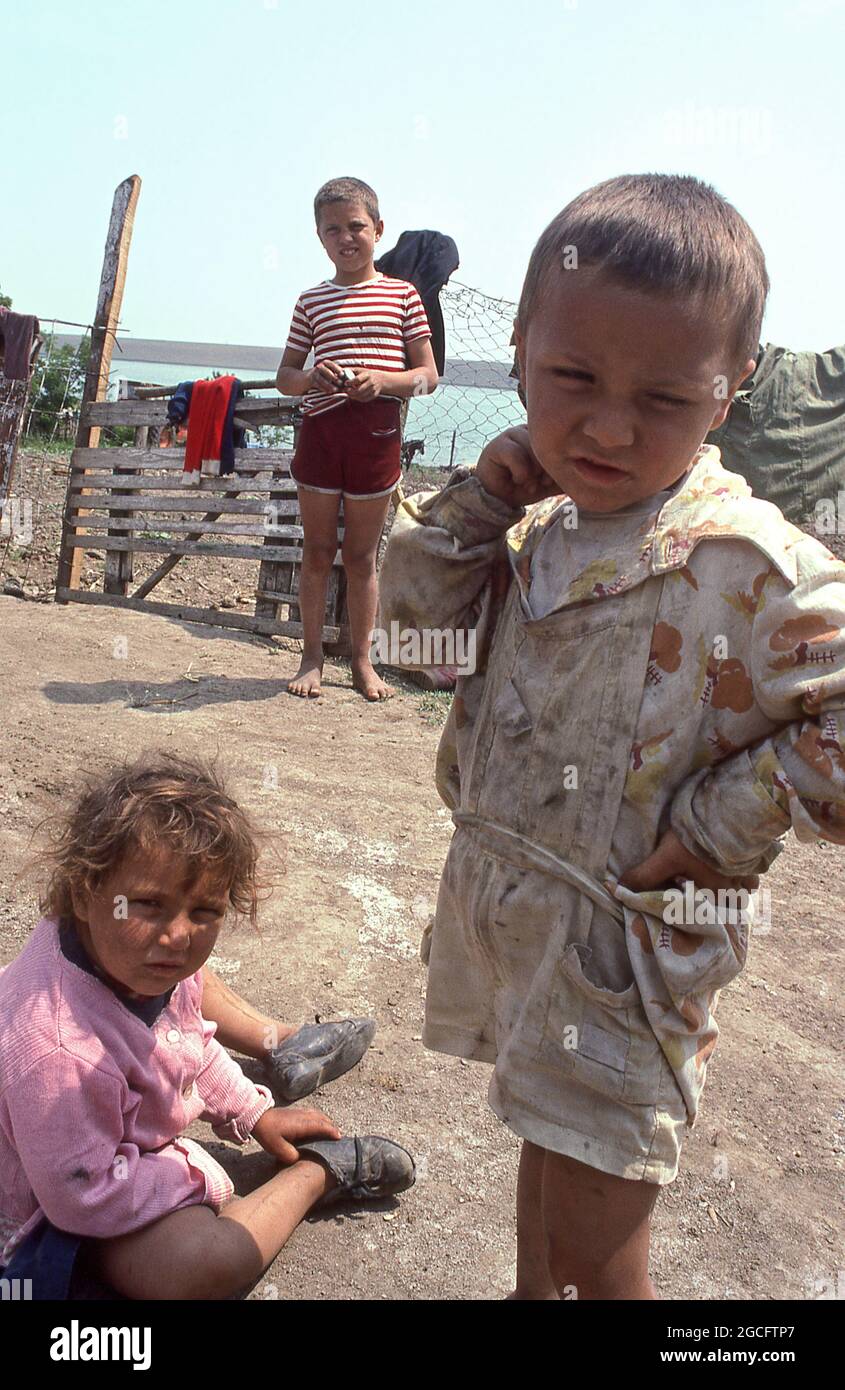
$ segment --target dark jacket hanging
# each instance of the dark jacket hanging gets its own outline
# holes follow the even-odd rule
[[[451,275],[459,266],[459,257],[456,244],[450,236],[431,230],[403,231],[394,248],[384,254],[374,262],[375,268],[386,275],[405,280],[414,285],[421,297],[432,333],[432,349],[438,373],[442,375],[445,363],[445,332],[439,294]]]

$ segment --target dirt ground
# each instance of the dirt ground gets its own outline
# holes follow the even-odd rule
[[[420,1039],[426,974],[417,957],[417,941],[432,909],[451,824],[434,791],[432,769],[443,699],[404,687],[385,707],[368,706],[352,691],[347,667],[329,666],[324,699],[305,705],[283,692],[297,661],[296,643],[255,639],[141,614],[0,597],[0,964],[12,960],[34,926],[33,883],[18,879],[33,829],[71,795],[79,768],[99,768],[112,756],[159,746],[219,756],[235,793],[286,850],[285,884],[263,911],[260,934],[235,929],[222,933],[212,963],[234,988],[278,1018],[294,1022],[366,1014],[379,1020],[375,1043],[358,1068],[313,1098],[346,1130],[394,1135],[416,1153],[419,1175],[415,1190],[376,1209],[351,1209],[302,1225],[256,1288],[253,1299],[498,1299],[513,1285],[515,1248],[514,1195],[518,1142],[485,1107],[488,1068],[425,1052]],[[712,1063],[701,1118],[688,1140],[680,1177],[657,1201],[652,1272],[664,1298],[805,1299],[845,1293],[842,1204],[845,1157],[841,902],[845,885],[842,856],[834,846],[799,847],[793,840],[770,873],[771,932],[754,938],[749,967],[724,994],[719,1015],[723,1035]],[[255,1143],[239,1152],[198,1123],[192,1131],[225,1161],[242,1191],[273,1166]]]

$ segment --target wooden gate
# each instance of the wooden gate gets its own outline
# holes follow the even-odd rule
[[[203,477],[198,487],[182,484],[184,448],[159,448],[159,434],[166,421],[166,401],[132,399],[114,402],[94,401],[83,404],[80,429],[133,425],[134,447],[76,448],[71,457],[55,601],[112,605],[184,620],[261,633],[303,637],[296,599],[303,541],[295,485],[289,473],[292,450],[258,447],[235,450],[235,472],[220,478]],[[256,563],[253,613],[234,613],[214,608],[159,601],[147,597],[184,557],[202,556],[252,560]],[[254,432],[259,426],[292,424],[295,415],[290,401],[246,396],[236,407],[235,422]],[[345,586],[339,550],[330,580],[323,641],[336,654],[343,651],[349,637],[343,617]],[[100,593],[78,587],[74,552],[103,552],[103,587]],[[160,555],[163,562],[134,589],[135,556]],[[278,617],[282,605],[288,610],[286,620]],[[337,540],[342,539],[342,517]]]

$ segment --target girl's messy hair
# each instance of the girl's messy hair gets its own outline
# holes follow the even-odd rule
[[[758,353],[760,331],[769,285],[763,250],[749,225],[734,207],[711,186],[694,177],[659,174],[642,174],[615,177],[581,193],[555,217],[540,237],[531,256],[517,312],[516,326],[524,334],[541,298],[550,271],[595,266],[632,287],[679,295],[701,294],[711,302],[720,301],[728,306],[732,322],[731,354],[739,365]]]
[[[327,182],[318,190],[314,202],[314,213],[316,225],[319,229],[322,210],[332,202],[361,202],[374,224],[378,223],[380,216],[377,194],[367,183],[353,177],[341,177]]]
[[[83,895],[97,890],[129,854],[164,852],[196,869],[196,878],[208,873],[228,894],[231,911],[255,927],[265,881],[259,879],[260,834],[247,814],[230,798],[213,766],[197,759],[156,751],[90,778],[86,787],[55,830],[51,828],[49,847],[37,856],[37,864],[50,870],[49,880],[39,905],[43,915],[61,917],[72,916],[72,891]]]

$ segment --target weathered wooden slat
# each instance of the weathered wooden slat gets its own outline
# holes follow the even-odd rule
[[[71,456],[71,469],[75,472],[85,470],[112,471],[117,468],[150,469],[182,472],[185,452],[183,447],[146,449],[122,448],[74,449]],[[234,450],[234,455],[237,474],[276,470],[287,477],[293,454],[292,450],[254,448]],[[230,486],[233,475],[225,475],[221,478],[204,478],[203,482],[228,482]]]
[[[101,606],[110,606],[154,614],[178,620],[265,634],[302,638],[303,632],[301,624],[294,622],[285,622],[257,617],[252,614],[244,615],[143,599],[138,600],[117,595],[94,593],[83,590],[64,588],[55,593],[58,602],[73,602]],[[337,641],[338,629],[334,627],[323,627],[323,639],[325,643]]]
[[[80,421],[83,426],[146,425],[162,426],[168,423],[167,414],[167,401],[129,399],[121,401],[93,401],[83,406]],[[281,425],[290,425],[296,408],[279,399],[254,397],[241,399],[236,406],[235,419],[239,418],[249,425],[277,423]]]
[[[101,534],[105,530],[135,534],[140,538],[145,534],[153,533],[156,538],[165,538],[169,535],[179,536],[192,535],[197,539],[204,534],[224,536],[249,536],[296,540],[302,538],[302,527],[292,524],[266,527],[258,523],[231,523],[202,521],[200,530],[198,520],[178,522],[163,521],[157,525],[153,520],[138,517],[137,513],[132,513],[128,519],[95,517],[86,512],[84,520],[84,534]]]
[[[226,545],[221,542],[207,545],[200,542],[191,543],[165,540],[110,538],[84,534],[80,536],[70,536],[67,543],[72,549],[85,548],[93,551],[111,549],[133,549],[138,553],[210,556],[233,559],[274,560],[295,560],[301,564],[302,549],[294,546],[276,546],[271,544],[265,547],[249,545]],[[341,565],[341,555],[338,549],[333,564]]]
[[[144,498],[182,498],[189,502],[203,500],[204,510],[220,506],[223,499],[235,492],[243,499],[251,498],[260,506],[266,506],[281,493],[278,501],[296,509],[296,494],[292,488],[279,488],[267,482],[243,482],[242,488],[229,484],[228,488],[183,488],[168,478],[162,478],[127,480],[121,473],[115,473],[110,481],[93,485],[92,508],[108,507],[108,500],[114,491],[138,498],[138,505],[142,507]],[[81,494],[90,495],[89,478],[94,475],[86,472],[85,479],[72,482],[67,499],[74,499]],[[71,506],[79,505],[71,500]],[[189,513],[193,507],[186,507]]]
[[[75,493],[91,490],[96,493],[109,493],[113,488],[122,491],[127,488],[134,492],[178,494],[186,498],[205,497],[210,505],[218,505],[219,496],[236,492],[247,497],[254,494],[277,494],[294,500],[297,494],[295,485],[285,478],[275,482],[270,478],[232,477],[222,480],[206,480],[199,486],[186,486],[181,483],[181,474],[168,476],[142,476],[129,472],[106,474],[89,473],[74,475],[70,480],[70,492]]]
[[[254,592],[256,598],[274,603],[298,604],[300,595],[292,593],[277,591],[270,591],[257,588]]]
[[[281,404],[268,398],[256,398],[252,400],[246,399],[237,404],[233,417],[233,424],[254,431],[263,426],[289,426],[293,423],[295,408]]]
[[[178,386],[152,386],[136,387],[132,397],[143,400],[158,398],[169,397],[176,393]],[[276,389],[276,378],[268,378],[255,380],[241,380],[245,391],[266,390]],[[294,399],[285,398],[292,407],[297,403]]]
[[[173,505],[162,510],[206,511],[215,510],[221,512],[227,510],[225,504],[236,490],[239,500],[252,504],[250,510],[260,512],[273,504],[277,505],[280,514],[292,514],[299,508],[296,496],[289,488],[282,490],[266,485],[247,483],[241,488],[221,490],[190,489],[170,485],[168,481],[143,483],[133,478],[125,479],[116,474],[111,484],[97,487],[90,493],[87,476],[69,489],[67,506],[74,508],[80,505],[78,498],[91,496],[91,507],[94,511],[109,508],[114,495],[129,497],[139,510],[156,510],[156,502],[170,501]]]
[[[164,496],[158,496],[147,493],[134,493],[124,498],[116,490],[92,497],[91,510],[107,510],[118,513],[134,510],[142,514],[159,513],[209,513],[209,500],[201,497],[168,494]],[[213,500],[215,511],[219,514],[242,514],[274,516],[273,508],[278,508],[278,514],[284,514],[282,508],[286,507],[291,515],[290,503],[278,502],[268,497],[240,498],[219,497],[215,496]],[[80,505],[72,491],[69,507],[71,516]],[[89,507],[87,488],[84,494],[84,507]]]
[[[272,523],[253,520],[200,520],[185,518],[179,521],[172,521],[166,517],[145,516],[132,513],[125,517],[86,513],[86,519],[89,515],[91,531],[101,531],[110,525],[118,532],[134,532],[158,535],[197,533],[196,538],[207,532],[214,534],[213,527],[217,534],[269,536],[282,533],[277,529],[282,526],[289,528],[300,523],[291,521]],[[87,518],[77,533],[71,523],[74,534],[83,534],[89,524]],[[342,539],[344,529],[338,528],[338,539]]]
[[[162,427],[168,424],[167,409],[167,402],[158,400],[149,401],[128,400],[124,401],[110,401],[92,402],[82,407],[80,421],[83,426],[104,425],[153,425]]]

